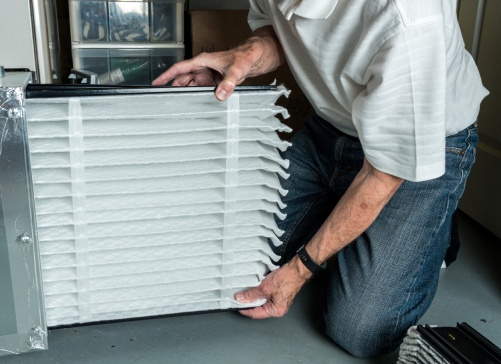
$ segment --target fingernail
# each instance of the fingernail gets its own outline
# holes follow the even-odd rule
[[[244,295],[242,293],[238,293],[235,295],[235,299],[240,302],[244,300]]]
[[[228,92],[226,90],[219,88],[216,92],[216,96],[219,100],[224,101],[228,96]]]

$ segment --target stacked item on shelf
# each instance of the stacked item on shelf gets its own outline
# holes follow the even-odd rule
[[[139,0],[135,1],[107,0],[69,0],[73,64],[74,70],[85,71],[97,74],[97,82],[101,84],[119,85],[147,85],[165,70],[176,62],[184,59],[184,0]]]

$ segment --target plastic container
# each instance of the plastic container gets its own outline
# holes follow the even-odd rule
[[[122,43],[126,42],[177,43],[184,43],[184,0],[160,0],[140,1],[118,0],[69,0],[71,35],[72,43],[118,42]]]
[[[137,49],[131,48],[73,48],[73,69],[89,71],[98,74],[98,83],[110,85],[150,85],[152,81],[168,68],[184,58],[184,45],[169,46],[171,47]]]

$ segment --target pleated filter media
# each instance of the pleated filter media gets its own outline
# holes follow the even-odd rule
[[[287,179],[288,162],[282,159],[279,151],[287,148],[289,143],[280,139],[276,132],[291,131],[275,117],[280,113],[287,117],[287,111],[274,102],[288,91],[280,87],[273,90],[237,92],[225,102],[217,102],[212,92],[198,92],[109,96],[38,98],[26,100],[26,115],[47,322],[50,327],[71,324],[169,314],[239,308],[244,307],[234,300],[234,293],[258,285],[277,260],[267,241],[279,246],[281,232],[277,227],[274,217],[283,218],[281,197],[286,194],[280,184],[279,175]]]

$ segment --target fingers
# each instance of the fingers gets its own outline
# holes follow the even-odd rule
[[[191,74],[187,74],[185,75],[181,75],[175,78],[172,83],[172,86],[192,86],[194,82],[194,76]]]
[[[243,292],[238,293],[234,296],[238,302],[247,304],[252,303],[264,298],[266,301],[263,306],[239,311],[242,315],[256,319],[260,319],[274,317],[281,317],[285,315],[289,309],[295,297],[307,280],[298,275],[298,271],[290,262],[267,275],[260,284],[261,285]]]
[[[264,298],[258,287],[246,291],[238,293],[234,296],[236,300],[241,303],[251,303],[256,301],[262,298]],[[255,319],[263,319],[271,317],[262,306],[254,308],[243,310],[239,310],[239,313],[245,316]]]
[[[249,317],[253,319],[262,319],[274,317],[280,317],[284,316],[288,309],[288,305],[284,306],[279,305],[275,302],[274,302],[271,294],[265,294],[261,286],[259,286],[243,292],[238,293],[234,296],[236,300],[241,303],[252,303],[264,298],[268,301],[262,306],[244,310],[238,311],[243,315]]]
[[[271,318],[272,316],[261,306],[261,307],[252,308],[252,309],[241,310],[238,312],[244,316],[254,319],[262,319]]]
[[[204,53],[192,59],[179,62],[172,66],[153,81],[151,85],[164,85],[173,80],[173,86],[212,86],[217,84],[215,95],[218,100],[223,101],[227,99],[234,91],[236,86],[245,80],[247,65],[238,61],[237,57],[230,51],[226,52],[212,53]]]
[[[262,306],[243,310],[239,310],[239,313],[247,317],[254,319],[258,319],[277,318],[282,317],[288,312],[288,308],[284,307],[280,307],[272,302],[267,302]]]
[[[217,65],[218,59],[216,54],[206,55],[208,54],[201,54],[193,58],[178,62],[172,66],[163,73],[152,82],[152,85],[164,85],[173,80],[187,75],[201,72],[203,70],[211,70],[218,69]]]
[[[266,298],[261,291],[260,286],[254,288],[252,288],[246,291],[240,292],[235,295],[235,298],[238,302],[243,303],[251,303],[257,301],[261,299]]]
[[[179,63],[177,63],[164,72],[152,82],[152,85],[157,86],[161,86],[166,84],[181,74],[179,70]]]

